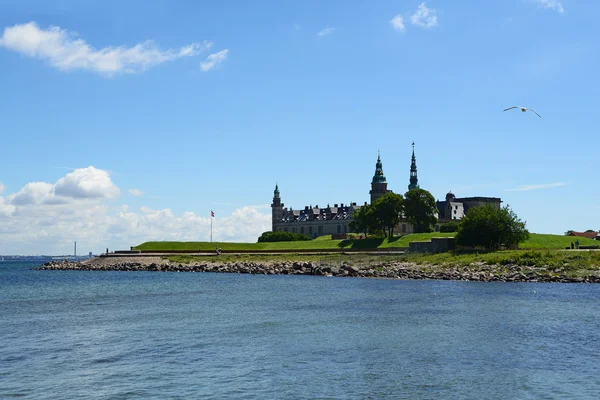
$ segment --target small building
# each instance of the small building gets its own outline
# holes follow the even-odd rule
[[[572,236],[583,237],[594,240],[600,240],[600,232],[590,231],[592,232],[582,232],[570,231],[567,236]]]
[[[474,207],[488,205],[490,204],[499,209],[502,202],[500,198],[492,197],[470,197],[458,198],[451,192],[447,192],[445,201],[437,201],[436,203],[439,215],[439,222],[442,223],[461,219],[465,216],[469,209]]]

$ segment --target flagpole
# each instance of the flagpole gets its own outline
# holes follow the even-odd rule
[[[211,209],[211,226],[210,241],[212,244],[212,227],[213,217],[213,213]]]

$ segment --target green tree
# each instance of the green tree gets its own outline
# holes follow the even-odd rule
[[[379,223],[374,214],[374,209],[372,205],[364,205],[359,208],[354,210],[352,214],[352,220],[349,225],[350,228],[353,232],[366,234],[365,236],[369,233],[371,233],[378,228]]]
[[[510,209],[508,205],[502,208],[497,208],[492,205],[487,205],[470,208],[466,215],[461,221],[456,237],[456,241],[457,245],[474,247],[483,247],[489,250],[496,250],[503,246],[508,247],[515,246],[529,238],[529,233],[526,228],[526,224],[520,220],[516,214]]]
[[[415,233],[432,232],[437,219],[438,211],[435,199],[429,191],[422,189],[412,189],[405,193],[404,200],[404,214],[405,218],[413,227]]]
[[[459,227],[459,223],[455,221],[449,221],[451,222],[444,223],[440,225],[440,232],[457,232]]]
[[[378,221],[381,228],[389,237],[393,236],[393,229],[400,222],[400,217],[404,211],[404,199],[402,195],[389,192],[375,200],[373,204],[374,214]]]

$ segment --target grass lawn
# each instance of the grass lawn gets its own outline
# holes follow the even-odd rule
[[[332,240],[330,235],[318,237],[310,241],[247,243],[221,242],[147,242],[134,247],[134,250],[162,250],[213,251],[217,247],[227,250],[295,250],[306,249],[310,250],[329,249],[350,249],[407,248],[410,241],[427,241],[434,237],[450,237],[454,235],[453,233],[424,233],[422,234],[410,234],[400,237],[395,237],[390,239],[374,238],[376,239],[336,240]]]
[[[407,248],[410,241],[427,241],[434,237],[453,237],[456,233],[436,233],[407,234],[401,237],[396,237],[389,239],[374,238],[364,239],[332,240],[330,236],[322,236],[310,241],[280,242],[254,243],[212,242],[147,242],[134,247],[135,250],[162,250],[213,251],[217,247],[230,251],[257,250],[308,250],[331,249],[362,249]],[[582,246],[600,246],[600,242],[591,239],[549,234],[532,234],[528,240],[520,244],[520,249],[564,249],[578,238]]]
[[[565,249],[566,247],[570,247],[571,242],[575,242],[578,238],[581,246],[600,246],[600,241],[581,237],[566,236],[562,235],[540,234],[531,234],[529,239],[519,245],[520,248],[525,249]]]
[[[310,261],[331,266],[351,265],[360,268],[380,268],[395,262],[407,262],[417,264],[422,271],[427,272],[450,270],[458,270],[475,272],[485,270],[485,265],[492,266],[497,273],[514,273],[516,267],[520,270],[534,270],[536,274],[543,276],[552,276],[561,275],[571,277],[583,277],[596,274],[600,269],[600,251],[535,250],[511,250],[491,252],[451,252],[436,254],[408,253],[404,254],[360,253],[314,254],[287,253],[277,254],[224,254],[212,257],[188,255],[171,255],[164,257],[171,261],[184,264],[193,263],[240,263],[248,262],[277,264],[282,263]]]

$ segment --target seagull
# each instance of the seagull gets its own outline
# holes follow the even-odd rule
[[[504,110],[502,111],[506,111],[517,108],[524,112],[529,111],[527,110],[534,112],[537,116],[541,118],[541,116],[534,110],[533,109],[519,106],[513,106],[515,107],[511,107]]]

